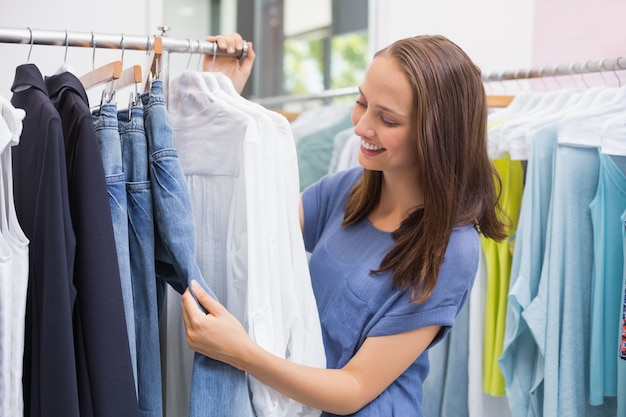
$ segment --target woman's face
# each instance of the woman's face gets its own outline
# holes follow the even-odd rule
[[[371,64],[359,89],[360,93],[352,112],[352,121],[355,127],[353,132],[361,138],[361,145],[358,158],[361,165],[370,170],[389,172],[408,169],[415,170],[418,162],[414,127],[411,86],[405,75],[393,59],[387,56],[382,55],[375,58]]]

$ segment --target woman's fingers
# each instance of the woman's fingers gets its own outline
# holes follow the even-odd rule
[[[191,349],[206,356],[232,364],[235,354],[239,348],[250,341],[249,337],[241,324],[223,305],[213,298],[196,282],[192,281],[189,288],[182,294],[182,312],[187,338],[187,343]],[[204,313],[200,306],[204,307],[208,313]]]
[[[234,53],[235,51],[239,51],[243,49],[243,38],[238,32],[234,32],[229,35],[221,35],[207,36],[206,41],[209,42],[216,42],[219,49],[225,50],[229,53]]]
[[[209,314],[217,315],[217,313],[225,309],[220,303],[208,294],[196,280],[192,280],[190,284],[190,289],[192,293],[200,305],[205,308],[205,310],[209,312]]]

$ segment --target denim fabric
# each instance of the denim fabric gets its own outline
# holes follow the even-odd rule
[[[190,197],[185,177],[173,144],[172,129],[167,112],[161,80],[153,80],[149,93],[141,96],[144,107],[144,118],[150,158],[150,168],[156,230],[155,249],[157,275],[181,294],[192,279],[196,279],[211,296],[215,296],[207,285],[195,261],[195,239]],[[232,367],[199,354],[195,354],[192,375],[190,406],[190,417],[210,416],[237,417],[254,416],[248,390],[245,373]]]
[[[135,381],[135,387],[137,387],[137,355],[133,299],[133,292],[131,279],[129,245],[128,236],[127,203],[119,133],[117,119],[117,105],[113,103],[104,103],[98,111],[93,113],[94,126],[102,157],[112,219],[122,292],[133,374]]]
[[[137,357],[138,400],[141,417],[162,417],[163,413],[161,379],[161,371],[158,314],[156,290],[156,275],[154,261],[154,229],[151,188],[148,171],[148,151],[143,116],[143,108],[135,105],[131,111],[125,110],[118,112],[118,126],[121,143],[127,202],[131,276],[134,298]]]

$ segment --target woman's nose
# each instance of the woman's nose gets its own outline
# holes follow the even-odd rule
[[[375,136],[375,131],[369,125],[367,121],[367,117],[364,115],[362,115],[356,119],[353,118],[354,128],[354,132],[357,136],[369,138]]]

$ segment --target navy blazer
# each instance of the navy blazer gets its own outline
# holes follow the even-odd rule
[[[131,361],[113,227],[103,164],[86,93],[79,79],[69,71],[45,78],[47,91],[61,118],[65,145],[69,201],[76,241],[76,254],[74,266],[74,282],[77,292],[77,304],[75,312],[75,338],[81,417],[96,416],[137,417],[139,413],[134,378]]]

